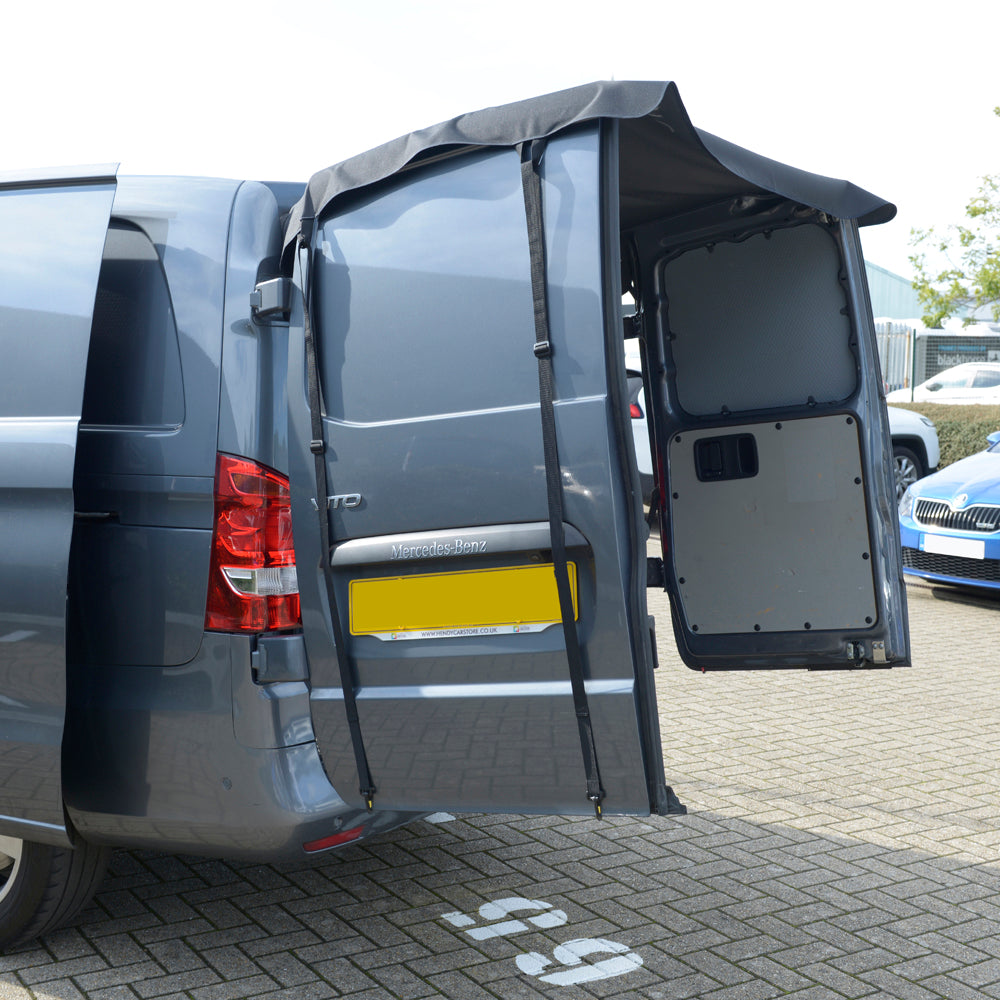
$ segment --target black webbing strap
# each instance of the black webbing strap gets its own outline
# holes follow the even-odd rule
[[[337,602],[331,562],[331,545],[328,506],[328,486],[326,452],[322,417],[323,402],[317,360],[317,352],[311,318],[311,260],[308,272],[301,266],[303,248],[308,255],[311,243],[312,220],[303,219],[300,241],[300,273],[303,284],[303,318],[311,429],[310,449],[315,461],[316,495],[324,579],[345,706],[359,780],[359,791],[368,809],[372,809],[376,790],[370,773],[359,720],[352,670]]]
[[[553,369],[546,290],[546,270],[540,177],[538,169],[545,142],[535,140],[520,144],[521,171],[529,244],[535,335],[534,352],[538,360],[539,390],[551,547],[572,690],[587,781],[587,798],[593,803],[596,815],[601,817],[604,792],[601,786],[597,755],[583,673],[583,661],[575,619],[574,604],[569,579],[564,531],[562,485],[555,426]]]

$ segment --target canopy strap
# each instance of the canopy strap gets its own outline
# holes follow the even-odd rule
[[[359,791],[368,809],[372,811],[376,789],[370,772],[359,720],[352,668],[337,602],[331,559],[331,540],[328,505],[329,490],[323,420],[324,405],[317,360],[317,351],[311,315],[311,261],[308,272],[302,267],[302,250],[309,252],[312,240],[312,219],[304,219],[299,242],[300,273],[303,283],[303,316],[311,431],[310,449],[314,457],[318,516],[323,574],[345,708],[359,780]]]
[[[539,165],[545,146],[544,140],[534,140],[518,144],[529,245],[535,336],[534,352],[538,361],[539,392],[551,545],[569,671],[587,782],[587,799],[593,803],[596,815],[601,818],[604,791],[601,785],[596,748],[584,679],[583,657],[577,630],[575,609],[568,571],[563,514],[562,478],[558,453],[554,409],[554,381],[546,286],[546,267],[540,174]]]

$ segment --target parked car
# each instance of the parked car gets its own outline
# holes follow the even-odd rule
[[[893,452],[894,474],[897,501],[901,498],[907,488],[915,482],[936,470],[940,459],[939,441],[935,425],[929,418],[909,410],[888,406],[888,413]]]
[[[940,372],[915,387],[912,391],[906,388],[894,390],[886,396],[887,402],[929,402],[963,404],[976,404],[981,403],[1000,404],[1000,363],[980,362],[967,362]]]
[[[904,572],[934,581],[1000,589],[1000,430],[988,435],[989,448],[959,461],[909,487],[898,505]]]
[[[890,406],[888,410],[890,432],[892,443],[896,501],[900,500],[907,487],[935,470],[940,460],[939,441],[934,423],[926,417],[912,411]],[[630,414],[638,468],[645,504],[650,502],[654,478],[646,419],[640,358],[634,341],[626,341],[626,361],[629,389]]]

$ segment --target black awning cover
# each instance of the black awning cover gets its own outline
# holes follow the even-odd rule
[[[696,207],[712,199],[735,194],[775,194],[843,219],[856,219],[860,225],[880,224],[894,218],[895,206],[851,183],[804,171],[759,155],[692,126],[675,84],[668,82],[597,82],[523,101],[478,111],[414,132],[315,173],[309,181],[305,193],[289,214],[284,235],[285,257],[302,229],[302,220],[320,217],[338,197],[388,178],[420,160],[455,149],[473,147],[512,147],[523,141],[549,136],[582,123],[602,119],[618,119],[622,124],[621,159],[622,223],[626,226],[640,221],[655,204],[659,216]]]

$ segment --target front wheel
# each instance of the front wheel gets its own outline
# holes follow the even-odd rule
[[[901,499],[907,488],[923,476],[922,464],[918,456],[910,449],[902,445],[894,445],[893,450],[896,496],[897,502]]]
[[[0,948],[31,939],[54,929],[67,922],[86,906],[101,882],[111,855],[111,849],[81,842],[74,848],[53,847],[6,836],[0,836]]]

